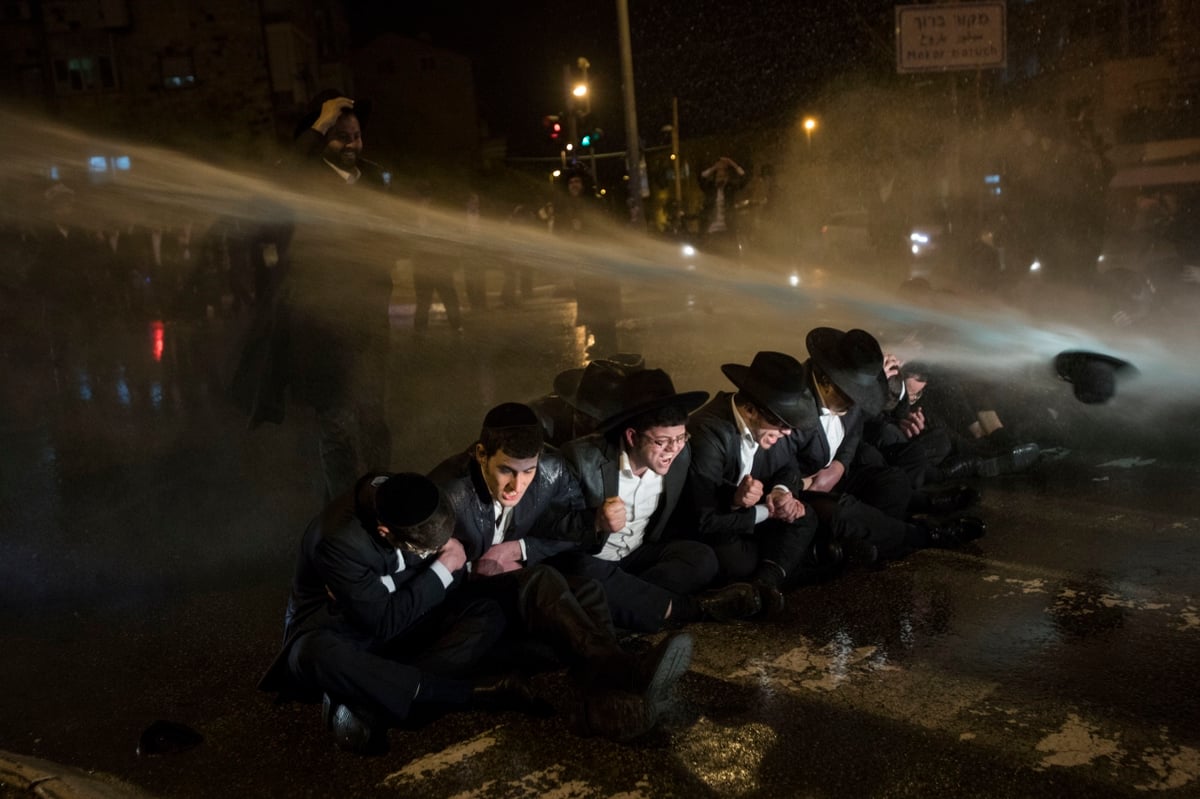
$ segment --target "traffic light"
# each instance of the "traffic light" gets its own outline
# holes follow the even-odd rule
[[[562,135],[562,126],[558,115],[546,115],[543,119],[543,126],[547,131],[548,136],[552,141],[556,141],[560,139]]]
[[[584,134],[581,139],[580,143],[582,147],[590,147],[592,144],[592,138],[590,134]]]
[[[596,145],[602,137],[603,131],[599,128],[596,128],[584,134],[579,142],[582,147],[592,147]]]

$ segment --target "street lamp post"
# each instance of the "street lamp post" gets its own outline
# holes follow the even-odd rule
[[[817,128],[817,121],[814,117],[808,116],[803,121],[803,126],[806,136],[808,148],[811,150],[812,138],[814,130]]]
[[[642,199],[640,191],[641,175],[641,156],[638,130],[633,76],[632,49],[629,23],[628,0],[616,0],[618,19],[627,147],[627,169],[630,180],[629,205],[631,223],[643,227],[645,223]]]

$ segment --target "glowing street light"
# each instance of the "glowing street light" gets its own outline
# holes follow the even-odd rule
[[[802,124],[806,135],[808,148],[811,148],[812,136],[818,124],[816,119],[810,116],[804,119]]]
[[[581,99],[587,96],[588,92],[588,86],[583,83],[577,83],[574,87],[572,91],[573,96]]]

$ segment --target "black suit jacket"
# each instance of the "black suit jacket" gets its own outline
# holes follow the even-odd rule
[[[572,512],[581,509],[582,503],[578,486],[559,452],[547,449],[540,455],[536,474],[525,494],[511,512],[511,519],[504,541],[526,540],[527,564],[533,564],[553,554],[577,547],[579,541],[594,539],[594,532],[580,528]],[[473,562],[483,555],[491,545],[496,522],[493,500],[474,455],[474,445],[465,452],[448,458],[429,473],[429,477],[443,489],[456,514],[456,536],[463,544],[469,562]]]
[[[731,406],[733,393],[719,391],[712,399],[689,418],[688,429],[691,434],[691,463],[688,475],[688,493],[695,512],[696,529],[701,537],[715,543],[729,540],[736,536],[754,534],[755,512],[753,508],[733,508],[732,504],[741,471],[741,446],[737,424]],[[794,493],[799,493],[801,476],[796,468],[794,458],[768,458],[779,444],[768,450],[758,449],[750,474],[762,482],[766,491],[776,485],[784,485]]]
[[[576,526],[578,530],[594,529],[595,510],[603,505],[606,498],[618,496],[621,445],[597,433],[566,443],[562,452],[567,464],[578,483],[586,510],[579,512]],[[662,538],[672,520],[675,510],[684,491],[691,460],[690,446],[686,445],[673,462],[663,481],[663,487],[658,506],[647,527],[644,541],[649,544]],[[596,531],[594,541],[581,541],[589,551],[596,552],[602,549],[608,534]]]
[[[779,467],[781,456],[787,455],[794,459],[796,468],[802,476],[810,476],[825,467],[830,460],[830,445],[822,426],[818,422],[809,429],[793,431],[782,444],[772,448],[771,460]],[[832,458],[843,465],[847,475],[862,442],[865,422],[865,415],[860,407],[854,406],[841,417],[845,437]],[[813,400],[818,419],[821,407],[815,385],[811,385]]]
[[[445,599],[447,589],[431,567],[434,557],[424,560],[391,546],[374,531],[369,513],[357,502],[354,490],[339,497],[309,524],[302,539],[286,615],[283,648],[259,685],[265,690],[285,690],[289,684],[286,667],[288,651],[297,637],[304,632],[324,628],[340,629],[354,635],[383,643],[394,640]],[[401,556],[405,567],[400,570]]]

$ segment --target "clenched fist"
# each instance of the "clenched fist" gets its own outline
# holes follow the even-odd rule
[[[763,484],[749,475],[746,475],[739,484],[735,492],[733,500],[734,507],[739,508],[750,508],[757,504],[763,495]]]

